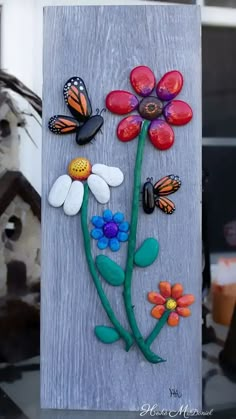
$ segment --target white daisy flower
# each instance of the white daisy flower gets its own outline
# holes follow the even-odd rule
[[[89,188],[96,199],[99,203],[104,204],[108,203],[110,199],[110,187],[116,187],[122,184],[124,176],[121,170],[116,167],[112,167],[102,164],[95,164],[92,166],[89,160],[83,157],[78,157],[71,161],[68,167],[68,174],[64,174],[57,178],[52,187],[49,193],[48,200],[49,204],[54,207],[61,207],[63,204],[63,209],[66,215],[72,216],[77,214],[79,212],[83,202],[84,190],[83,181],[87,181]]]

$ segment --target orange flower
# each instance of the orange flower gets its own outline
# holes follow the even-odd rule
[[[177,326],[179,323],[179,316],[185,317],[189,317],[191,314],[191,310],[187,307],[195,302],[195,297],[191,294],[187,294],[183,295],[183,286],[178,283],[172,286],[169,282],[165,281],[159,282],[159,287],[160,293],[152,291],[148,293],[148,300],[155,305],[151,311],[151,315],[156,319],[160,319],[166,310],[170,311],[167,322],[169,326]]]

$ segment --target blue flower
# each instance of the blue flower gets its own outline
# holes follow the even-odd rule
[[[101,250],[105,250],[108,246],[114,252],[120,250],[120,242],[126,242],[128,239],[129,223],[124,220],[124,213],[118,212],[113,215],[112,210],[107,209],[103,212],[103,216],[93,216],[91,220],[94,227],[91,231],[91,237],[97,241],[97,247]]]

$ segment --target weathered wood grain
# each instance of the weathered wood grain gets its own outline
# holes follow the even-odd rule
[[[158,408],[177,409],[183,404],[191,408],[200,408],[201,400],[201,189],[201,91],[200,22],[199,9],[194,6],[152,6],[60,7],[46,8],[44,12],[44,58],[43,157],[42,302],[41,368],[41,403],[44,408],[58,408],[112,410],[139,410],[143,404],[158,404]],[[137,246],[147,237],[155,236],[159,239],[161,248],[158,260],[148,269],[135,269],[132,292],[138,323],[144,335],[148,334],[156,322],[150,315],[151,304],[146,301],[147,291],[156,290],[159,280],[179,281],[184,284],[186,292],[196,296],[191,318],[181,320],[178,328],[165,327],[152,347],[161,356],[168,360],[165,364],[149,365],[135,345],[127,354],[123,348],[123,342],[119,341],[111,346],[100,343],[94,336],[94,326],[98,324],[110,324],[102,308],[86,265],[81,234],[80,215],[71,218],[64,215],[62,209],[51,208],[47,202],[47,195],[52,184],[57,177],[65,172],[69,161],[76,156],[86,156],[94,163],[103,163],[121,168],[125,174],[125,183],[120,187],[112,190],[112,197],[108,207],[114,211],[124,211],[128,220],[130,216],[134,162],[137,144],[137,140],[124,144],[116,140],[116,125],[121,118],[106,112],[103,133],[99,133],[94,144],[79,148],[74,141],[74,136],[58,137],[49,132],[47,125],[48,118],[55,113],[69,113],[64,102],[62,91],[64,83],[70,76],[77,75],[83,78],[88,88],[94,110],[104,108],[104,98],[109,91],[116,89],[130,90],[129,75],[131,68],[141,64],[150,65],[159,79],[167,70],[178,69],[184,74],[185,82],[179,98],[187,101],[193,107],[194,119],[187,126],[175,128],[176,140],[174,147],[165,152],[157,151],[147,139],[142,173],[143,183],[149,175],[155,180],[172,173],[179,175],[182,180],[182,187],[173,197],[177,209],[174,215],[168,216],[157,211],[151,216],[146,216],[140,207]],[[127,325],[120,290],[104,283],[104,287],[119,318]],[[90,215],[101,214],[103,207],[92,198],[89,205]],[[111,256],[124,267],[126,248],[124,244],[121,251]],[[181,398],[170,397],[169,388],[177,388],[182,394]],[[93,247],[94,254],[98,254],[95,241]]]

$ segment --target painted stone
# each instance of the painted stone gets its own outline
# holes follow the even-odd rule
[[[104,122],[103,117],[100,115],[95,115],[91,117],[77,130],[76,141],[78,145],[84,145],[90,142],[96,135],[101,128]]]
[[[110,190],[106,182],[100,177],[94,174],[91,174],[88,179],[87,182],[90,189],[93,194],[98,202],[102,204],[108,203],[110,199]]]
[[[130,80],[131,84],[134,89],[139,95],[144,97],[149,95],[153,90],[156,82],[155,77],[152,71],[149,67],[145,66],[138,66],[132,70],[130,76]]]
[[[106,98],[106,107],[112,112],[116,114],[123,115],[131,112],[137,108],[139,103],[138,98],[137,100],[136,96],[129,92],[121,90],[117,90],[109,93]]]
[[[182,75],[179,71],[175,70],[169,72],[164,75],[158,83],[157,86],[156,91],[157,95],[160,99],[164,101],[168,101],[174,99],[178,94],[181,90],[183,85],[183,77]]]
[[[193,114],[191,107],[185,102],[178,100],[174,100],[170,102],[164,107],[164,108],[163,112],[167,122],[171,124],[176,125],[178,126],[187,124],[192,118]]]
[[[149,214],[153,213],[153,212],[155,208],[154,189],[152,182],[149,179],[148,181],[144,183],[143,189],[142,198],[143,209],[145,213]]]
[[[49,193],[48,200],[49,204],[54,207],[58,207],[62,206],[66,198],[72,183],[71,177],[65,174],[57,178],[52,187]]]
[[[105,237],[106,237],[110,239],[116,237],[118,233],[119,229],[117,224],[113,221],[109,222],[108,222],[104,225],[103,230]]]
[[[102,164],[96,164],[92,166],[92,173],[93,173],[101,177],[109,186],[116,187],[122,184],[123,180],[124,180],[124,176],[122,172],[119,168],[114,167],[110,167],[106,165]]]
[[[153,120],[155,119],[162,114],[163,106],[163,104],[157,97],[153,96],[149,96],[141,100],[138,110],[140,115],[145,119],[149,120]]]
[[[146,267],[152,264],[156,259],[158,255],[159,251],[159,244],[157,240],[153,238],[147,238],[135,253],[134,260],[135,264],[140,267]]]
[[[118,333],[114,328],[106,326],[102,326],[96,326],[94,330],[96,337],[102,342],[106,344],[110,344],[115,342],[120,339],[120,335]]]
[[[122,285],[125,279],[125,275],[123,269],[116,263],[108,257],[104,255],[100,255],[96,257],[96,265],[99,272],[105,281],[114,286],[118,286]]]
[[[120,141],[125,142],[132,140],[138,136],[140,132],[143,120],[141,116],[137,115],[131,115],[121,120],[117,127],[117,136]]]
[[[174,143],[174,132],[170,125],[168,124],[163,120],[159,119],[152,122],[149,127],[148,132],[151,143],[153,144],[155,148],[162,150],[166,150],[170,148]]]
[[[83,201],[84,191],[84,187],[81,181],[73,181],[71,186],[70,188],[63,207],[65,214],[69,216],[73,216],[77,214],[79,211],[81,207]]]
[[[82,157],[79,157],[74,159],[69,163],[68,170],[68,174],[70,175],[72,179],[79,180],[86,180],[89,176],[91,173],[92,168],[91,165],[90,161],[86,158]]]

